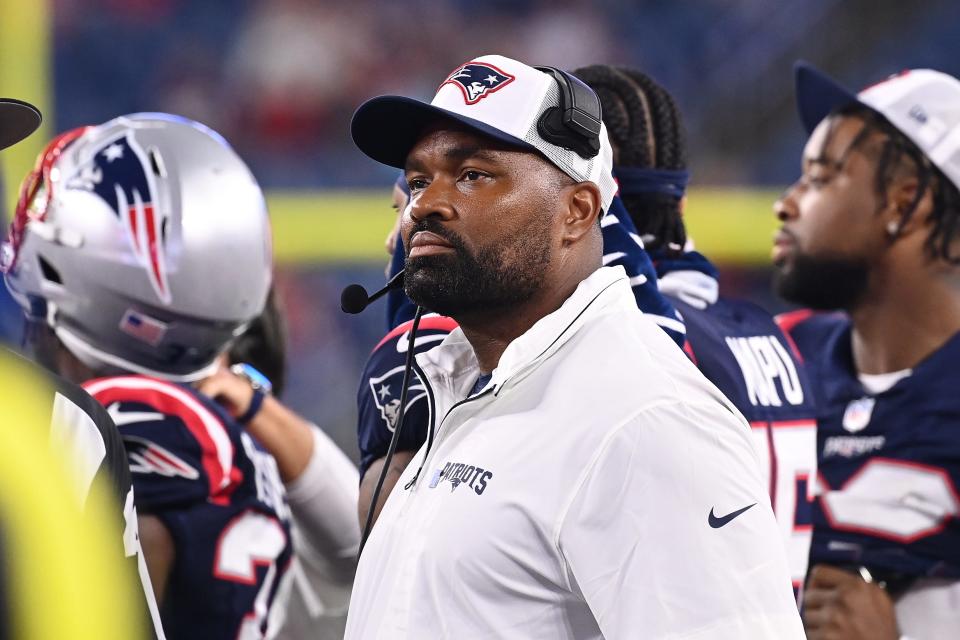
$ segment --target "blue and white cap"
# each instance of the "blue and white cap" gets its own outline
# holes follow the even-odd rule
[[[960,80],[941,72],[928,69],[907,70],[854,94],[827,75],[805,62],[798,62],[795,66],[796,87],[798,107],[803,125],[811,133],[821,121],[836,109],[852,104],[859,104],[876,111],[913,142],[925,155],[956,187],[960,188]]]
[[[593,181],[600,189],[604,212],[608,209],[617,189],[612,170],[612,150],[605,127],[601,126],[599,154],[587,160],[573,150],[545,141],[538,132],[538,121],[545,110],[560,105],[560,88],[552,76],[531,66],[503,56],[486,55],[461,65],[448,75],[429,104],[412,98],[397,96],[380,96],[363,103],[354,115],[351,128],[354,141],[366,155],[387,165],[402,168],[408,155],[426,126],[438,120],[451,120],[489,137],[539,153],[577,182]]]

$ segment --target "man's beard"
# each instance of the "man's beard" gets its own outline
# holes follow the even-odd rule
[[[774,287],[777,294],[788,301],[817,310],[851,310],[859,303],[866,291],[869,278],[869,264],[862,259],[834,256],[813,257],[809,255],[801,254],[795,256],[792,266],[786,270],[779,268],[774,273]]]
[[[408,248],[405,266],[405,291],[413,301],[431,311],[455,318],[466,315],[494,312],[515,306],[528,300],[543,287],[550,258],[550,250],[547,225],[531,225],[532,232],[495,246],[486,247],[474,254],[469,251],[460,237],[432,219],[426,219],[416,223],[410,236],[419,231],[431,231],[453,245],[453,252],[410,258]],[[543,229],[541,233],[534,232],[538,228]]]

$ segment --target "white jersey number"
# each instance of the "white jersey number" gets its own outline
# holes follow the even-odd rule
[[[215,561],[215,576],[221,579],[252,585],[257,583],[257,567],[264,566],[268,567],[264,581],[254,601],[253,610],[245,616],[237,636],[237,640],[260,640],[265,637],[261,631],[269,613],[269,598],[279,569],[275,563],[287,544],[286,532],[275,518],[252,511],[247,511],[230,522],[221,534]]]
[[[812,534],[811,518],[817,450],[815,420],[802,421],[760,422],[751,424],[756,448],[769,485],[772,505],[786,548],[793,586],[798,596],[806,575]]]
[[[825,514],[833,527],[839,530],[860,532],[893,540],[905,544],[940,531],[949,518],[960,515],[960,500],[946,472],[940,468],[899,460],[878,457],[870,459],[837,491],[818,484],[817,491],[822,494],[821,503]]]

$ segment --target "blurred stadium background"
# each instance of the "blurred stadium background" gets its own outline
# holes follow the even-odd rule
[[[288,313],[291,368],[287,402],[326,429],[349,454],[356,455],[354,398],[362,363],[386,327],[380,303],[358,318],[345,316],[338,309],[339,289],[353,281],[374,289],[383,281],[384,239],[393,222],[388,193],[396,172],[367,160],[352,146],[347,128],[353,109],[368,96],[394,92],[429,98],[438,83],[457,63],[494,51],[529,62],[570,68],[596,62],[636,65],[652,75],[675,94],[686,117],[694,185],[685,215],[697,246],[721,266],[723,289],[777,310],[783,307],[770,295],[766,263],[775,222],[770,210],[777,193],[795,178],[804,136],[794,112],[791,64],[804,57],[854,87],[909,67],[933,67],[960,77],[960,3],[955,0],[683,0],[353,0],[349,3],[313,0],[0,0],[0,95],[33,101],[45,112],[45,127],[22,145],[0,154],[5,189],[0,208],[9,217],[18,185],[47,139],[58,131],[136,111],[169,111],[197,119],[224,133],[251,166],[268,194],[274,228],[278,287]],[[17,344],[21,320],[4,291],[0,296],[0,339]]]

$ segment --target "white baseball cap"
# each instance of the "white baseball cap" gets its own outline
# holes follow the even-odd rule
[[[795,65],[797,101],[801,119],[808,132],[812,132],[821,121],[836,109],[852,104],[861,104],[877,112],[914,143],[925,155],[956,187],[960,188],[960,80],[941,72],[928,69],[907,70],[854,94],[828,76],[802,60]]]
[[[403,168],[408,154],[427,126],[438,121],[451,120],[482,134],[518,147],[539,153],[577,182],[592,181],[600,188],[603,210],[607,211],[617,189],[612,170],[612,150],[604,125],[600,121],[599,152],[588,158],[571,148],[545,140],[538,125],[544,112],[561,104],[561,82],[549,73],[503,56],[485,55],[459,66],[446,77],[430,103],[399,96],[380,96],[363,103],[353,116],[351,131],[355,143],[368,156],[389,166]],[[586,85],[573,78],[578,92],[586,91],[595,96]]]
[[[22,101],[6,98],[0,98],[0,150],[15,144],[28,136],[38,128],[42,119],[39,110],[31,104]]]

